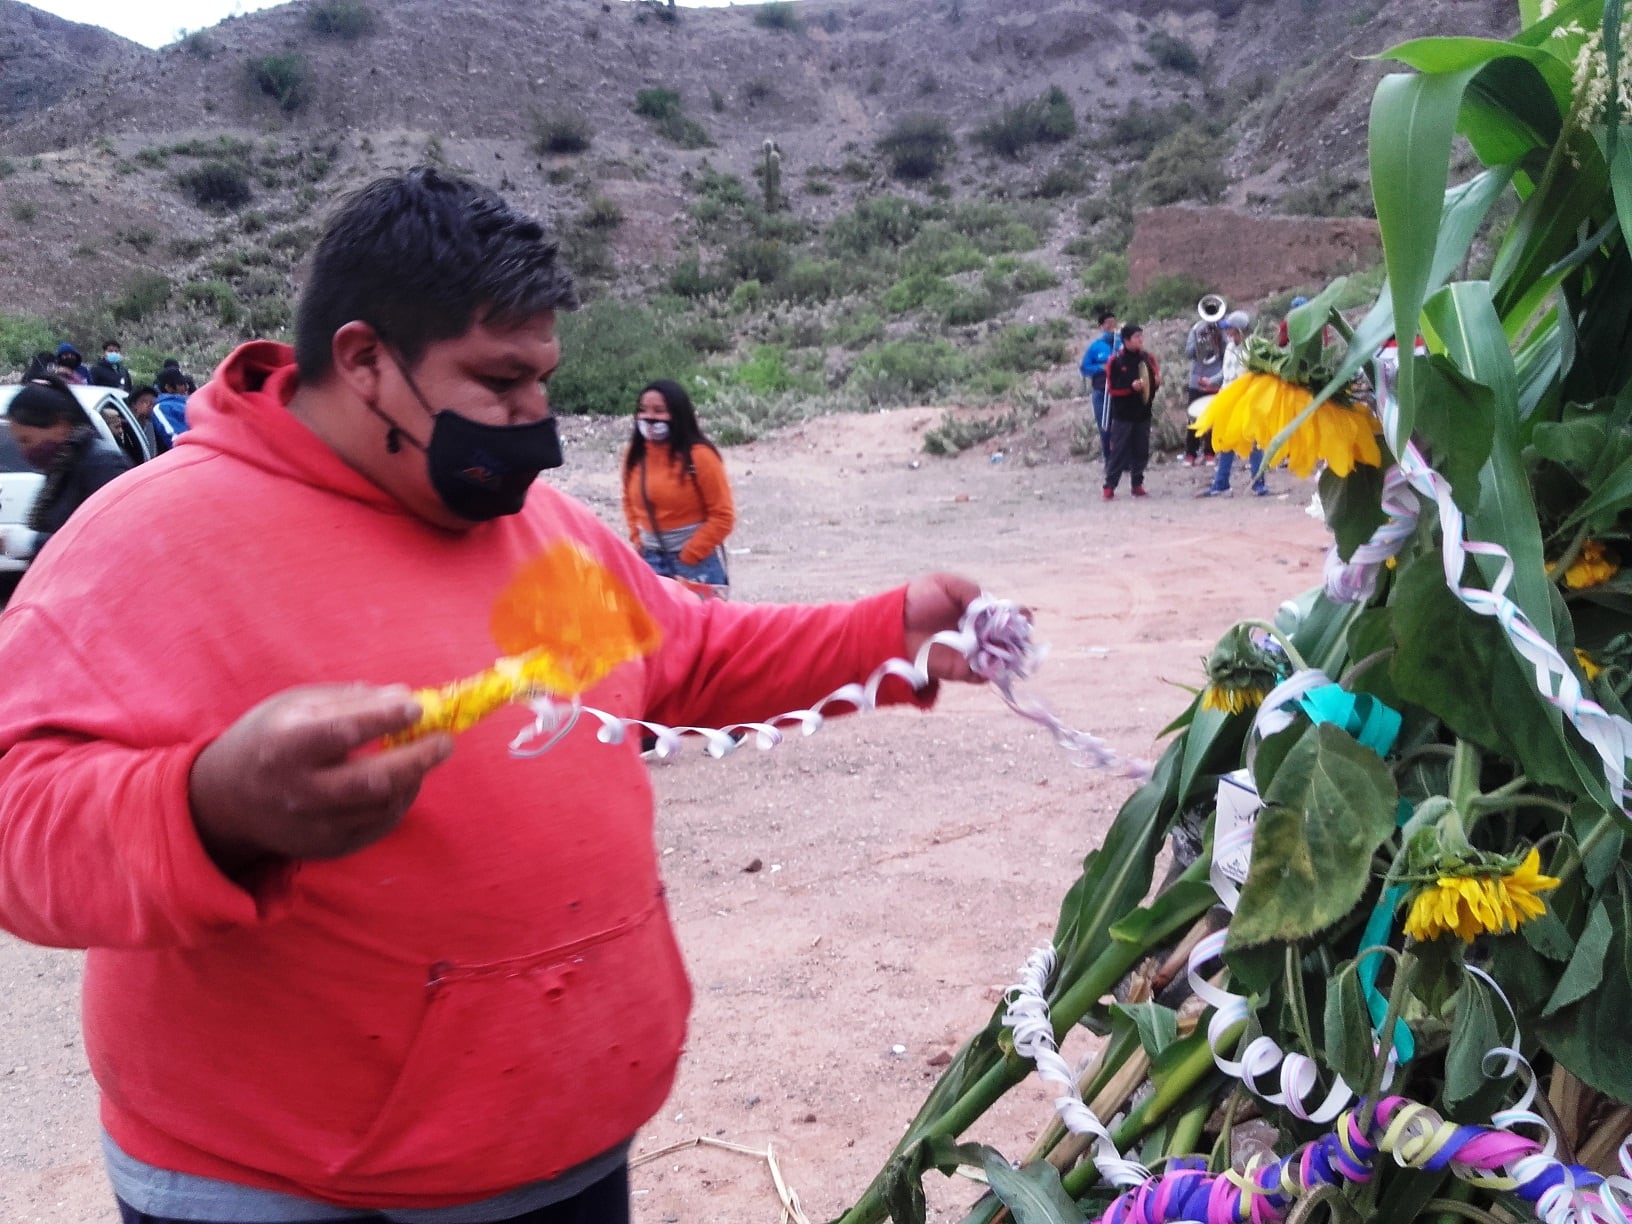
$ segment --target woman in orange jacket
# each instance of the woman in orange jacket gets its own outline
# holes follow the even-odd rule
[[[717,447],[701,430],[691,398],[678,383],[664,378],[650,383],[639,395],[632,437],[624,456],[623,507],[631,542],[657,574],[722,588],[728,584],[723,545],[736,521],[732,493]]]

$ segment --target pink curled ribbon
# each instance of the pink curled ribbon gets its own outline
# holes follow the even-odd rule
[[[654,757],[665,760],[681,752],[685,736],[703,738],[708,756],[721,759],[748,742],[764,752],[784,742],[783,727],[795,726],[807,737],[821,728],[833,706],[859,711],[876,709],[878,688],[891,676],[901,678],[917,692],[930,685],[929,652],[938,645],[958,651],[975,674],[993,687],[1011,710],[1046,729],[1058,745],[1074,753],[1082,764],[1116,771],[1139,782],[1150,779],[1150,763],[1121,756],[1104,740],[1068,726],[1040,702],[1019,697],[1016,685],[1034,674],[1047,652],[1034,638],[1031,622],[1019,605],[983,594],[970,603],[956,629],[934,634],[922,645],[913,661],[899,658],[884,661],[865,682],[843,685],[808,708],[781,713],[766,721],[729,724],[723,727],[671,726],[647,720],[624,717],[576,702],[560,703],[543,696],[529,702],[535,720],[511,741],[510,754],[528,759],[549,751],[586,715],[600,722],[596,737],[605,744],[621,744],[630,730],[655,737]]]

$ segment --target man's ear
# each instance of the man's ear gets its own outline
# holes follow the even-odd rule
[[[378,401],[381,366],[389,359],[383,340],[373,326],[358,319],[344,325],[335,332],[331,340],[332,366],[335,376],[366,404]]]

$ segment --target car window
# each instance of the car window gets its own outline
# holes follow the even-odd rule
[[[9,428],[9,422],[0,415],[0,472],[28,472],[34,470],[25,460],[18,445]]]

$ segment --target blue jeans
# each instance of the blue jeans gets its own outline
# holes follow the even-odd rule
[[[642,551],[644,560],[660,576],[686,579],[690,581],[723,587],[728,584],[728,578],[718,550],[710,553],[700,562],[694,565],[680,562],[678,554],[669,554],[654,549]]]
[[[625,1163],[600,1181],[571,1197],[512,1218],[503,1224],[627,1224],[629,1217],[628,1169]],[[122,1224],[188,1224],[188,1222],[140,1213],[122,1201],[117,1201]],[[314,1217],[308,1224],[325,1224],[323,1217]],[[202,1224],[237,1224],[233,1221],[209,1221]],[[378,1219],[383,1222],[389,1218],[381,1214]]]
[[[1217,464],[1211,487],[1212,491],[1223,492],[1229,490],[1231,474],[1236,455],[1233,451],[1223,450],[1217,454]],[[1254,446],[1249,457],[1249,467],[1255,472],[1262,461],[1262,450]],[[1256,491],[1267,489],[1261,471],[1251,486]]]

